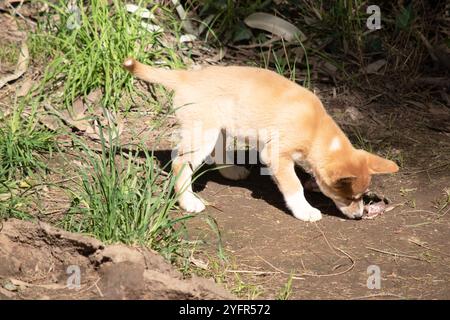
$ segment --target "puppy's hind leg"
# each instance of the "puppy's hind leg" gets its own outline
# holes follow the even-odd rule
[[[213,157],[216,164],[218,166],[219,172],[224,178],[235,181],[240,180],[244,180],[249,176],[250,172],[248,169],[243,166],[239,166],[235,165],[234,156],[227,153],[226,134],[223,130],[218,139],[214,150]]]
[[[179,152],[172,164],[173,171],[176,177],[175,190],[178,195],[178,202],[181,208],[189,212],[200,212],[205,209],[205,205],[194,193],[191,185],[193,172],[201,165],[204,160],[212,151],[216,143],[220,130],[218,129],[209,129],[202,132],[199,137],[195,136],[194,132],[189,130],[183,130],[182,136],[182,140],[180,144]]]
[[[223,166],[219,168],[219,171],[222,176],[227,179],[236,181],[240,180],[244,180],[250,175],[250,171],[246,168],[242,166],[230,165],[232,166]]]

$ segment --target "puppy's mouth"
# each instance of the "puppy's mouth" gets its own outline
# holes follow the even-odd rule
[[[351,219],[361,219],[363,215],[364,211],[364,205],[362,199],[361,200],[356,202],[352,202],[350,205],[346,205],[338,202],[339,201],[335,201],[335,203],[339,210],[347,217]]]
[[[372,192],[367,192],[363,197],[361,202],[362,210],[359,206],[358,210],[348,207],[338,207],[343,214],[348,218],[357,220],[364,219],[374,219],[376,216],[381,215],[388,209],[389,200],[387,198],[378,195]]]
[[[365,219],[373,219],[377,216],[382,214],[387,211],[388,211],[393,207],[387,204],[391,203],[386,197],[377,195],[373,192],[369,191],[364,194],[362,198],[363,202],[363,210],[361,211],[353,210],[349,208],[344,204],[339,204],[339,201],[333,201],[341,213],[345,215],[347,218],[356,220]],[[305,181],[304,186],[305,190],[311,192],[322,192],[318,184],[314,178],[311,177]]]
[[[342,213],[347,217],[351,219],[358,220],[362,219],[362,218],[364,214],[364,210],[356,211],[357,212],[351,211],[345,211],[345,209],[341,208],[339,208]]]
[[[355,220],[359,220],[362,219],[362,218],[364,214],[365,213],[360,214],[359,213],[355,214],[346,214],[344,215],[351,219]]]

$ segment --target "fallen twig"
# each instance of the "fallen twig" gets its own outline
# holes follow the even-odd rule
[[[411,239],[408,239],[408,241],[418,246],[431,251],[436,252],[440,254],[444,255],[448,257],[450,257],[450,254],[447,254],[438,250],[431,248],[423,244],[424,243],[417,242]]]
[[[339,251],[343,254],[351,261],[351,265],[346,269],[340,272],[333,273],[327,274],[323,274],[305,273],[295,274],[288,272],[285,271],[278,268],[257,254],[255,250],[252,248],[256,255],[258,257],[264,262],[274,269],[280,273],[291,276],[293,280],[294,279],[299,279],[303,280],[305,276],[314,277],[329,277],[334,276],[341,275],[348,272],[354,268],[355,262],[353,258],[347,253],[343,250],[342,249],[333,247],[334,250],[338,250]]]
[[[399,257],[407,258],[422,261],[426,261],[426,260],[417,256],[408,255],[404,254],[391,252],[383,250],[370,247],[365,247],[368,249],[377,252],[394,256]]]
[[[12,284],[23,288],[24,287],[38,287],[46,289],[55,290],[64,289],[68,287],[66,285],[58,284],[33,284],[22,281],[17,279],[11,278],[10,280]]]
[[[280,272],[278,271],[261,271],[243,270],[226,270],[226,272],[233,273],[243,273],[259,275],[265,275],[276,274],[280,274]]]
[[[380,294],[375,294],[363,296],[349,298],[352,300],[359,300],[372,298],[383,297],[395,297],[401,299],[407,299],[404,297],[396,294],[388,293],[378,293]]]
[[[442,87],[450,87],[450,82],[448,79],[448,77],[420,77],[422,78],[415,79],[414,82],[415,84],[426,85]]]
[[[274,37],[262,43],[255,44],[241,45],[229,45],[230,47],[238,49],[250,49],[264,47],[270,47],[273,43],[281,40],[281,37],[277,36],[274,36]]]

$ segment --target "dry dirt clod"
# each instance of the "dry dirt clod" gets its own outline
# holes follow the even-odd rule
[[[2,287],[5,289],[9,291],[14,292],[18,291],[19,288],[15,285],[8,279],[7,279],[3,282]]]
[[[186,279],[159,255],[145,247],[132,247],[120,244],[106,246],[94,238],[64,231],[44,223],[10,219],[3,222],[3,227],[0,233],[0,297],[24,299],[32,299],[46,297],[50,299],[169,299],[234,299],[234,297],[212,281],[195,277]],[[79,289],[73,290],[67,286],[69,274],[67,272],[69,266],[79,266],[81,283]],[[40,267],[36,268],[37,263]]]

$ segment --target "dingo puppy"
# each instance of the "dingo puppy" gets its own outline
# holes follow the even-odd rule
[[[303,188],[294,170],[295,163],[302,165],[314,176],[322,193],[331,198],[343,214],[350,218],[360,218],[363,213],[363,195],[369,186],[372,175],[397,172],[399,167],[393,162],[362,150],[355,149],[346,136],[325,110],[319,98],[307,89],[269,70],[250,67],[231,66],[227,67],[213,66],[191,71],[181,70],[169,70],[150,67],[130,58],[125,60],[124,67],[137,77],[148,82],[158,83],[176,92],[173,100],[176,116],[181,125],[182,137],[178,156],[174,159],[172,165],[174,172],[178,177],[175,189],[179,194],[179,205],[188,212],[199,212],[205,209],[204,203],[194,194],[190,185],[193,172],[212,152],[223,129],[230,135],[240,136],[242,132],[256,132],[251,137],[259,142],[261,160],[266,164],[284,197],[287,205],[295,217],[304,221],[316,221],[321,219],[321,212],[309,204],[305,198]],[[248,175],[247,169],[240,167],[228,167],[220,170],[225,177],[233,179],[242,179]],[[199,139],[194,138],[194,131],[200,128],[204,134]]]

